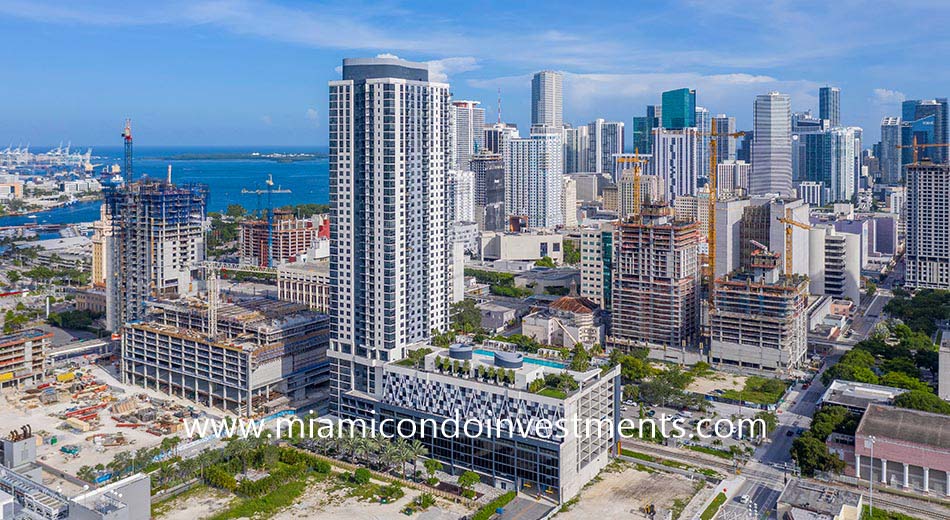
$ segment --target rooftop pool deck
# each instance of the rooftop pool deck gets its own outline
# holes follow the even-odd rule
[[[566,364],[554,361],[523,356],[524,363],[548,367],[562,370],[567,368]],[[483,349],[474,349],[473,354],[494,358],[494,351]]]

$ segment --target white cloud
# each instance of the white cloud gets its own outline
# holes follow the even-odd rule
[[[268,115],[262,115],[260,119],[263,124],[267,126],[272,126],[273,122],[272,116]]]
[[[469,57],[454,57],[437,60],[428,61],[430,80],[440,82],[447,82],[450,75],[476,70],[479,66],[476,58],[468,56]]]
[[[401,59],[397,55],[389,53],[381,53],[376,56],[377,58],[396,59]]]
[[[891,105],[903,102],[906,98],[905,94],[899,91],[882,88],[876,88],[871,92],[873,93],[872,102],[881,105]]]
[[[311,107],[306,110],[305,115],[306,119],[312,122],[315,127],[319,127],[319,114],[317,109]]]

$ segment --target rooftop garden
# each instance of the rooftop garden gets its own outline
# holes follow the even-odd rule
[[[559,399],[565,399],[570,393],[579,389],[579,384],[573,377],[566,373],[559,374],[548,374],[543,378],[536,379],[529,384],[528,390],[533,393],[544,396]]]

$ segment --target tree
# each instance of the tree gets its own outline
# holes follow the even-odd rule
[[[778,424],[778,420],[775,414],[776,413],[764,411],[759,411],[761,412],[756,413],[754,417],[761,420],[765,423],[766,427],[766,433],[769,434],[775,430]]]
[[[839,406],[825,406],[814,414],[810,428],[810,434],[823,443],[831,433],[835,432],[852,435],[857,427],[858,417],[850,413],[846,408]]]
[[[572,352],[572,359],[570,365],[571,370],[583,372],[589,369],[590,365],[590,356],[581,343],[576,343]]]
[[[474,300],[468,299],[465,299],[452,305],[451,313],[452,315],[452,324],[454,329],[466,333],[473,333],[481,329],[481,311],[477,308]]]
[[[16,284],[19,280],[20,282],[21,277],[20,273],[17,271],[12,270],[8,272],[7,272],[6,276],[10,284]]]
[[[85,466],[80,467],[76,475],[80,479],[90,483],[94,481],[96,477],[96,473],[94,469],[87,465],[83,465]]]
[[[424,462],[424,467],[429,477],[428,481],[429,485],[434,485],[439,482],[435,476],[437,472],[442,470],[443,466],[441,462],[435,459],[426,459]]]
[[[839,473],[844,469],[845,463],[835,455],[829,452],[824,442],[816,438],[811,432],[807,432],[794,441],[790,450],[792,457],[797,463],[802,472],[806,476],[813,476],[816,471],[822,471]]]
[[[458,485],[462,490],[462,495],[468,498],[473,498],[474,492],[470,489],[481,480],[478,474],[472,471],[466,471],[459,475],[457,481]]]
[[[927,392],[932,392],[931,387],[927,384],[915,378],[910,376],[903,372],[889,372],[880,378],[880,383],[883,385],[911,390],[917,390]]]
[[[232,203],[227,206],[225,213],[229,217],[237,219],[243,218],[247,213],[246,209],[240,204]]]
[[[931,392],[919,390],[912,390],[898,396],[894,400],[894,405],[898,407],[917,410],[934,413],[945,414],[950,415],[950,404]]]
[[[580,251],[575,244],[573,240],[564,240],[562,245],[563,249],[563,255],[564,263],[568,265],[575,265],[580,263],[581,259]]]
[[[556,268],[556,265],[553,259],[548,256],[545,256],[535,262],[535,266],[539,267]]]

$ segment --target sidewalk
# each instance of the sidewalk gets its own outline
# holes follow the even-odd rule
[[[726,503],[736,496],[739,491],[744,484],[746,480],[743,476],[738,476],[731,479],[722,481],[713,491],[707,499],[703,502],[701,507],[694,513],[692,517],[681,516],[681,518],[690,518],[693,520],[698,520],[700,516],[713,501],[720,492],[725,494],[727,498]]]

